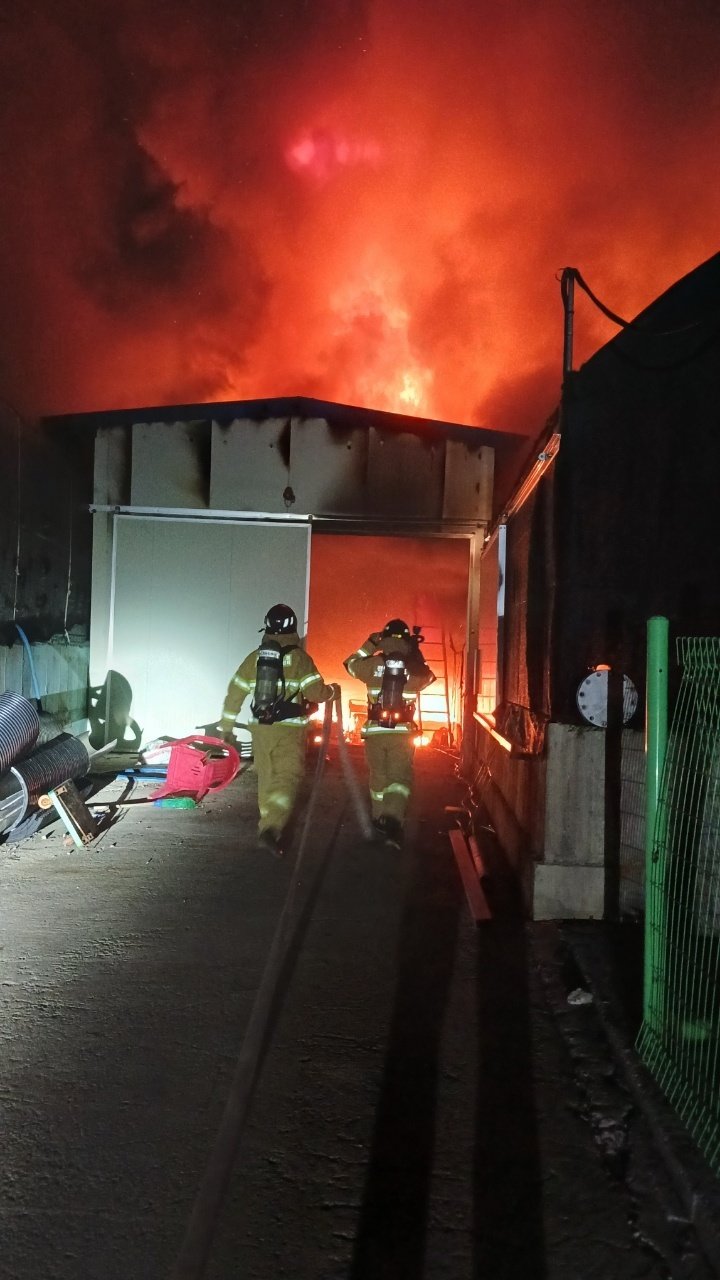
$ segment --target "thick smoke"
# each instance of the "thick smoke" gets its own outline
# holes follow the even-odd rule
[[[562,315],[555,273],[575,264],[617,311],[632,314],[716,249],[720,191],[714,176],[720,100],[720,11],[704,0],[575,1],[403,0],[168,0],[150,5],[138,0],[9,0],[0,17],[0,144],[4,163],[0,247],[4,305],[0,339],[0,393],[26,414],[301,393],[533,434],[556,402],[560,379]],[[613,332],[583,300],[578,301],[577,358],[584,358]]]

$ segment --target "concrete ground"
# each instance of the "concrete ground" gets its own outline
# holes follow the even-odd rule
[[[477,1280],[577,1280],[712,1276],[601,1028],[595,1004],[573,1005],[566,998],[576,979],[561,930],[521,922],[490,845],[494,922],[474,928],[448,840],[445,806],[463,801],[450,757],[432,752],[418,758],[418,785],[406,846],[400,853],[362,843],[336,762],[330,761],[300,877],[298,925],[272,1018],[272,1036],[214,1237],[206,1273],[210,1280]],[[154,1280],[171,1276],[198,1185],[215,1139],[247,1022],[293,872],[292,857],[279,862],[255,847],[254,775],[248,770],[227,790],[191,812],[136,806],[85,851],[66,848],[59,830],[0,848],[3,929],[0,998],[0,1275],[5,1280]]]

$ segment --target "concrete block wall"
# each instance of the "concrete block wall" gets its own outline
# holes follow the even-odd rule
[[[543,849],[545,808],[544,804],[546,761],[543,757],[513,757],[476,721],[474,761],[475,789],[479,792],[503,852],[520,882],[527,911],[531,914],[534,871]]]
[[[545,802],[545,839],[542,862],[535,869],[533,901],[534,919],[602,918],[604,910],[604,804],[605,740],[603,732],[590,728],[550,723],[547,729],[546,741],[547,763]]]
[[[528,912],[535,919],[601,919],[605,909],[605,734],[592,727],[550,724],[547,729],[545,756],[518,756],[507,752],[478,724],[476,740],[477,785],[508,861],[520,877]],[[621,781],[620,908],[623,916],[641,913],[644,899],[644,745],[641,731],[623,731]]]

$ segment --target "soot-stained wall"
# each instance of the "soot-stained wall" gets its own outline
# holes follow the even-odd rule
[[[18,639],[15,622],[21,626],[31,641],[45,641],[65,630],[79,629],[86,637],[89,627],[91,523],[88,507],[92,499],[92,436],[49,428],[46,424],[22,422],[5,406],[0,411],[0,440],[4,460],[0,472],[0,646],[15,643]]]

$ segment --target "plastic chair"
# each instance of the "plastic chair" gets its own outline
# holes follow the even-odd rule
[[[197,735],[192,735],[172,743],[168,765],[167,777],[161,788],[150,796],[154,800],[169,796],[188,795],[200,801],[207,793],[220,791],[234,779],[240,768],[240,757],[234,747],[217,738]],[[145,758],[149,760],[153,755],[167,750],[167,744],[145,753]]]

